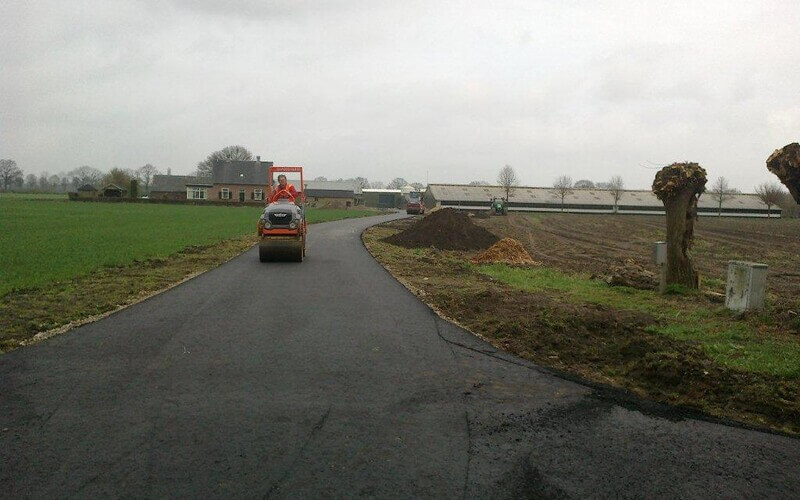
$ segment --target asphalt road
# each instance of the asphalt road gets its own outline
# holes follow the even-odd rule
[[[689,418],[676,411],[570,381],[495,349],[436,316],[385,272],[364,250],[359,235],[375,218],[312,225],[306,262],[259,264],[255,249],[210,272],[108,318],[38,344],[0,356],[0,495],[7,498],[80,496],[171,497],[317,497],[321,496],[456,497],[800,497],[800,440]]]

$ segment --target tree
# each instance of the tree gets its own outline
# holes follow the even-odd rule
[[[479,180],[475,181],[470,181],[468,185],[473,186],[486,186],[490,185],[487,181]]]
[[[387,186],[388,189],[399,189],[407,185],[408,185],[408,183],[405,179],[398,177],[392,180]]]
[[[410,184],[414,189],[421,192],[423,190],[424,186],[422,183],[418,182],[414,182]]]
[[[506,195],[505,199],[508,203],[513,188],[519,184],[519,183],[515,170],[509,165],[507,164],[499,171],[497,180],[499,185],[504,189]]]
[[[553,193],[560,197],[561,203],[561,211],[564,212],[564,202],[566,196],[574,193],[573,189],[573,184],[572,180],[570,176],[562,175],[557,178],[554,182],[553,187]]]
[[[718,208],[718,217],[721,217],[721,212],[723,203],[733,198],[734,191],[730,186],[726,178],[721,176],[714,181],[709,192],[717,204]]]
[[[613,176],[607,184],[608,186],[607,188],[612,197],[614,204],[614,213],[616,214],[618,211],[618,205],[622,195],[624,191],[624,182],[621,176]]]
[[[49,173],[47,172],[43,172],[40,176],[38,182],[38,186],[39,190],[45,192],[50,191],[49,178]]]
[[[37,176],[31,173],[26,176],[25,177],[25,188],[31,191],[36,190],[37,186]]]
[[[117,167],[113,167],[103,179],[102,184],[106,185],[109,184],[114,184],[119,187],[124,189],[125,187],[129,185],[131,179],[129,173],[125,170],[121,169]]]
[[[103,174],[100,170],[86,165],[84,165],[67,173],[67,175],[78,179],[78,187],[88,184],[97,187],[96,185],[102,180]]]
[[[574,187],[580,189],[590,189],[595,188],[595,184],[592,180],[582,179],[575,182]]]
[[[238,160],[249,161],[254,159],[253,155],[246,147],[239,145],[227,146],[217,151],[210,153],[205,160],[198,162],[196,175],[200,177],[211,177],[213,174],[214,167],[221,165],[231,160]]]
[[[144,186],[144,193],[149,195],[149,188],[151,183],[154,176],[160,174],[159,170],[151,164],[148,163],[138,169],[138,176]]]
[[[371,188],[374,189],[384,189],[385,185],[383,182],[379,181],[373,181],[370,185]]]
[[[369,188],[370,184],[368,180],[366,178],[362,177],[356,177],[352,179],[349,180],[352,181],[355,185],[355,186],[360,188],[361,189],[365,189]]]
[[[18,168],[16,161],[9,159],[0,159],[0,182],[2,182],[3,190],[8,190],[9,185],[16,184],[18,179],[22,179],[23,175],[24,175],[22,170]]]
[[[771,207],[780,203],[785,193],[779,184],[773,182],[771,183],[762,183],[755,188],[755,194],[763,203],[767,205],[768,211],[768,218],[770,217]]]
[[[688,251],[692,244],[694,224],[697,218],[697,203],[700,195],[705,191],[706,171],[696,163],[686,162],[682,163],[674,163],[661,169],[656,175],[651,190],[664,203],[666,214],[667,248],[666,271],[666,284],[678,284],[694,289],[698,288],[699,278],[694,268]]]
[[[778,177],[781,182],[786,186],[796,203],[800,204],[800,143],[791,143],[777,150],[770,155],[767,160],[767,169]]]
[[[55,174],[49,176],[48,181],[48,183],[51,191],[56,192],[54,191],[58,191],[59,187],[61,184],[61,179],[59,175]]]

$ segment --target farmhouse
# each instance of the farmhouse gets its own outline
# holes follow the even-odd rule
[[[241,161],[233,160],[214,168],[211,177],[202,177],[179,175],[155,175],[149,196],[153,199],[184,200],[223,200],[237,202],[264,201],[267,181],[267,169],[273,162],[249,161]]]
[[[663,204],[652,192],[645,190],[623,190],[616,206],[611,191],[603,189],[573,189],[566,195],[562,208],[561,199],[553,188],[537,187],[513,187],[510,193],[508,207],[509,211],[597,213],[642,214],[665,214]],[[479,186],[448,184],[430,184],[424,195],[425,204],[430,208],[437,207],[450,207],[467,210],[489,210],[492,198],[505,197],[505,190],[499,186]],[[781,211],[779,207],[769,209],[755,194],[736,194],[722,204],[721,215],[736,217],[781,217]],[[698,200],[698,214],[717,215],[718,209],[717,202],[706,192]]]

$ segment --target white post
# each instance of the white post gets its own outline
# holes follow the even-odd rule
[[[745,311],[763,309],[765,300],[766,278],[768,269],[767,265],[753,262],[729,261],[726,291],[726,307],[732,310],[741,312]]]
[[[666,267],[667,245],[665,241],[658,241],[653,243],[653,258],[654,262],[659,268],[659,293],[664,293],[666,288]]]

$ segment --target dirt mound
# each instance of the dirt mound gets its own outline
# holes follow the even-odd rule
[[[638,289],[647,290],[652,290],[658,287],[658,278],[656,274],[646,269],[640,265],[633,259],[626,259],[622,265],[612,266],[605,275],[593,275],[592,279],[599,279],[607,283],[612,286],[625,286]]]
[[[511,238],[503,238],[486,250],[482,252],[473,258],[472,262],[478,264],[497,263],[501,263],[513,265],[523,265],[527,266],[540,264],[532,259],[530,255],[519,242]]]
[[[439,210],[428,215],[406,230],[383,239],[388,243],[408,248],[432,246],[442,250],[475,250],[484,249],[499,241],[497,237],[487,230],[474,224],[466,214],[448,208]]]

